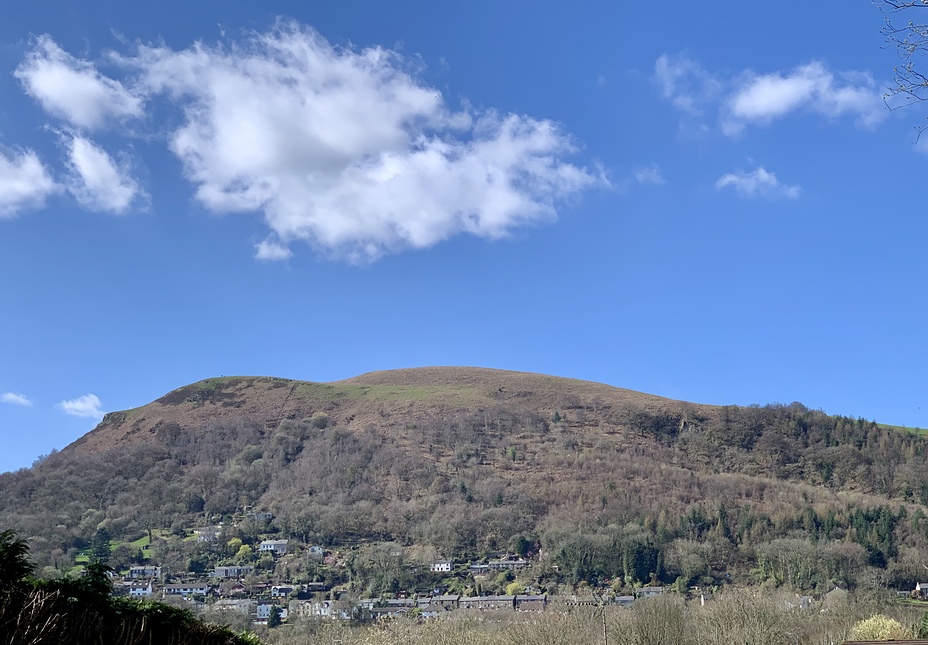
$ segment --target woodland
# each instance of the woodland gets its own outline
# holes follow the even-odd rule
[[[487,405],[418,406],[416,414],[400,415],[386,401],[364,408],[381,422],[346,420],[357,412],[345,398],[315,401],[301,418],[284,418],[272,425],[228,407],[200,425],[162,424],[148,441],[124,440],[83,450],[76,446],[40,459],[30,468],[0,475],[0,524],[27,538],[38,572],[49,577],[69,572],[103,538],[111,548],[109,563],[117,568],[151,559],[176,574],[202,572],[208,564],[249,561],[270,578],[348,584],[359,593],[382,593],[428,581],[406,565],[378,577],[370,552],[379,544],[400,545],[411,560],[440,556],[460,561],[508,552],[533,557],[532,578],[523,582],[543,590],[587,586],[625,588],[651,583],[688,586],[758,585],[801,591],[822,591],[832,588],[910,590],[924,575],[922,564],[928,560],[928,472],[924,467],[926,440],[920,433],[864,420],[830,416],[798,404],[715,408],[675,402],[663,406],[617,405],[580,391],[540,405],[515,394]],[[339,568],[325,567],[308,558],[275,559],[227,549],[229,538],[253,546],[261,533],[363,554]],[[192,527],[223,522],[230,527],[218,544],[183,540]],[[234,517],[250,507],[275,515],[267,527],[231,526]],[[214,397],[225,388],[214,383],[196,387]],[[147,535],[151,541],[145,553],[131,545]],[[175,406],[190,406],[190,391]],[[245,397],[252,385],[236,383]],[[398,401],[410,395],[399,386]]]

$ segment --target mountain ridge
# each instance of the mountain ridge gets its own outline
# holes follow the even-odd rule
[[[368,372],[338,381],[318,382],[267,376],[225,376],[208,378],[177,388],[142,406],[107,413],[96,427],[67,446],[63,451],[104,449],[127,441],[152,440],[159,429],[176,424],[187,428],[214,418],[244,417],[267,425],[313,413],[321,406],[329,413],[354,397],[362,404],[357,412],[369,412],[363,402],[372,401],[397,404],[429,400],[438,414],[444,405],[488,406],[523,398],[520,406],[554,410],[559,402],[564,407],[577,406],[572,397],[600,398],[607,406],[632,405],[656,410],[688,406],[705,411],[717,410],[719,406],[685,402],[591,381],[534,373],[478,367],[430,366]],[[335,415],[347,419],[358,414]]]

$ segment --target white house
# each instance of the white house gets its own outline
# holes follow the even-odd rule
[[[277,606],[273,603],[259,603],[256,609],[255,620],[258,622],[267,622],[270,616],[271,611],[274,606]],[[280,608],[281,614],[280,618],[283,620],[287,618],[288,610],[285,606]]]
[[[210,588],[209,583],[189,582],[191,583],[170,584],[164,585],[163,590],[164,595],[178,595],[185,597],[192,595],[206,595]]]
[[[445,560],[441,561],[437,561],[433,562],[430,566],[430,572],[451,572],[453,569],[453,562],[449,560]]]
[[[217,540],[221,534],[222,528],[219,526],[207,526],[207,527],[194,528],[194,533],[197,537],[197,540],[201,542],[211,542]]]
[[[128,585],[128,592],[131,597],[138,598],[152,598],[153,592],[152,582],[150,578],[146,583],[135,582]]]
[[[292,600],[289,604],[289,613],[304,618],[325,618],[334,619],[342,617],[344,613],[336,609],[334,601],[327,601]]]
[[[259,546],[259,552],[271,552],[277,555],[284,555],[287,551],[288,539],[283,539],[281,540],[263,540]]]
[[[140,565],[142,566],[130,566],[128,578],[133,579],[160,578],[162,573],[162,568],[158,566]]]

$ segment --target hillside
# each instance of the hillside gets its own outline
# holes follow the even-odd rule
[[[921,562],[928,560],[928,475],[923,472],[924,438],[861,419],[832,417],[797,404],[746,407],[698,405],[578,380],[479,368],[425,368],[372,373],[330,384],[260,377],[213,378],[180,388],[141,408],[108,414],[92,432],[30,469],[0,475],[0,523],[28,536],[39,564],[49,570],[69,566],[101,529],[126,544],[156,528],[184,534],[182,529],[229,519],[249,507],[274,513],[273,532],[303,542],[334,546],[389,541],[451,557],[476,557],[503,550],[543,553],[545,580],[571,584],[581,580],[763,582],[809,588],[836,583],[851,585],[906,585],[918,578]],[[196,543],[164,542],[152,557],[175,570],[186,570],[206,558],[230,557],[200,550]],[[294,561],[285,570],[291,576],[333,575]],[[137,557],[128,547],[119,557]]]
[[[335,422],[347,428],[363,428],[372,423],[382,424],[385,418],[402,416],[414,419],[431,415],[444,415],[464,409],[482,409],[502,405],[520,410],[551,413],[556,409],[574,409],[596,404],[604,412],[629,407],[651,411],[682,410],[680,402],[596,383],[534,374],[480,368],[429,367],[376,372],[333,383],[318,383],[266,377],[225,377],[208,379],[175,390],[145,406],[127,411],[109,413],[96,428],[66,449],[82,452],[93,451],[139,442],[157,442],[173,429],[198,427],[210,421],[243,420],[274,428],[283,420],[300,420],[323,410]],[[712,407],[698,406],[702,413],[711,413]]]

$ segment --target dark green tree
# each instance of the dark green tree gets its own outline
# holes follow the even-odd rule
[[[12,530],[6,530],[0,533],[0,590],[22,589],[26,584],[27,579],[32,575],[34,568],[28,557],[28,545],[26,540],[17,538]]]
[[[99,528],[91,540],[89,552],[88,556],[89,562],[93,563],[108,564],[111,554],[111,538],[109,532],[104,528]]]
[[[282,613],[280,607],[275,605],[271,608],[267,624],[269,628],[273,628],[278,626],[282,624],[281,615]]]

